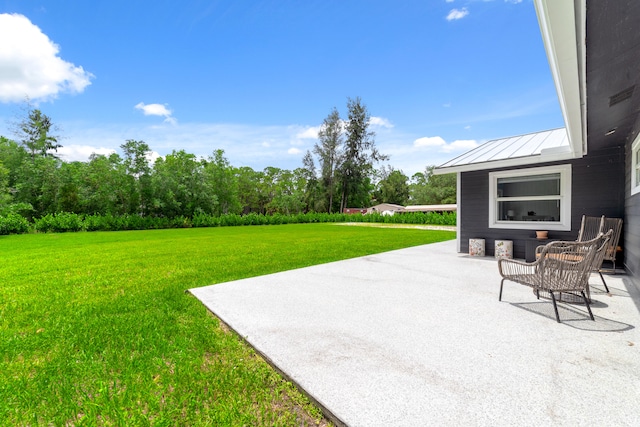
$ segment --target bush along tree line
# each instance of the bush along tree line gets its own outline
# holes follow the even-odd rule
[[[147,229],[162,228],[348,221],[448,224],[455,225],[455,214],[404,214],[394,217],[347,215],[341,214],[346,207],[367,207],[378,203],[415,204],[455,203],[456,175],[433,176],[433,165],[409,178],[391,167],[373,168],[376,164],[388,158],[377,151],[373,133],[369,129],[370,115],[360,99],[348,99],[346,120],[341,119],[335,107],[322,124],[316,145],[303,158],[303,166],[292,171],[271,167],[258,172],[249,167],[233,167],[226,158],[223,150],[216,150],[205,160],[183,150],[175,151],[150,163],[151,148],[143,141],[128,140],[120,146],[121,154],[92,154],[87,162],[65,162],[58,157],[59,139],[50,118],[40,110],[29,107],[25,116],[16,126],[14,140],[0,135],[0,234],[23,233],[32,230],[44,232]]]

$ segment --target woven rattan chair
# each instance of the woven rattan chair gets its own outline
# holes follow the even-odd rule
[[[598,272],[605,288],[606,292],[610,291],[602,274],[603,270],[602,265],[604,261],[608,261],[612,263],[612,271],[615,275],[615,262],[618,244],[622,230],[623,220],[619,218],[595,217],[583,216],[577,241],[580,242],[591,240],[601,233],[612,230],[612,234],[607,246],[601,254],[601,259],[594,264],[594,271]]]
[[[555,293],[570,292],[580,293],[585,303],[591,320],[595,320],[591,311],[588,299],[584,294],[588,286],[588,280],[596,259],[605,248],[611,236],[612,231],[588,241],[580,242],[557,241],[546,244],[535,261],[530,263],[508,259],[499,259],[498,264],[499,271],[502,278],[500,286],[499,301],[501,301],[504,281],[507,280],[534,288],[538,299],[541,291],[550,293],[553,304],[557,322],[560,322],[556,301]]]
[[[605,216],[595,217],[583,215],[577,241],[584,241],[591,240],[595,238],[602,232]]]

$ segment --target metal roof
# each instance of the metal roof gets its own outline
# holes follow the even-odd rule
[[[436,172],[441,173],[488,169],[493,168],[538,163],[565,159],[574,157],[572,153],[566,128],[560,128],[552,130],[493,140],[487,142],[437,167]]]

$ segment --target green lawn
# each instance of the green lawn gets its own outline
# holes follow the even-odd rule
[[[322,422],[320,412],[237,337],[226,329],[185,289],[453,238],[454,232],[339,226],[332,224],[293,225],[56,234],[36,234],[0,237],[0,426],[19,425],[302,425]]]

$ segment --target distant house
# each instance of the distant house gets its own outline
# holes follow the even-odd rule
[[[625,269],[640,288],[640,91],[635,90],[640,84],[640,34],[636,27],[640,21],[640,3],[636,0],[598,1],[572,0],[534,0],[543,39],[565,122],[564,128],[490,141],[436,168],[435,173],[441,174],[454,172],[458,173],[458,251],[467,252],[469,238],[486,238],[486,254],[492,254],[494,239],[510,239],[514,241],[514,256],[524,258],[526,241],[534,236],[534,230],[548,230],[551,238],[573,239],[577,237],[582,215],[616,217],[625,219],[622,241]]]
[[[365,208],[344,208],[343,211],[343,213],[348,214],[365,214],[367,213],[367,209]]]
[[[366,213],[377,213],[389,215],[392,215],[403,210],[404,210],[404,206],[400,205],[393,204],[387,203],[382,203],[369,208],[366,211]]]

